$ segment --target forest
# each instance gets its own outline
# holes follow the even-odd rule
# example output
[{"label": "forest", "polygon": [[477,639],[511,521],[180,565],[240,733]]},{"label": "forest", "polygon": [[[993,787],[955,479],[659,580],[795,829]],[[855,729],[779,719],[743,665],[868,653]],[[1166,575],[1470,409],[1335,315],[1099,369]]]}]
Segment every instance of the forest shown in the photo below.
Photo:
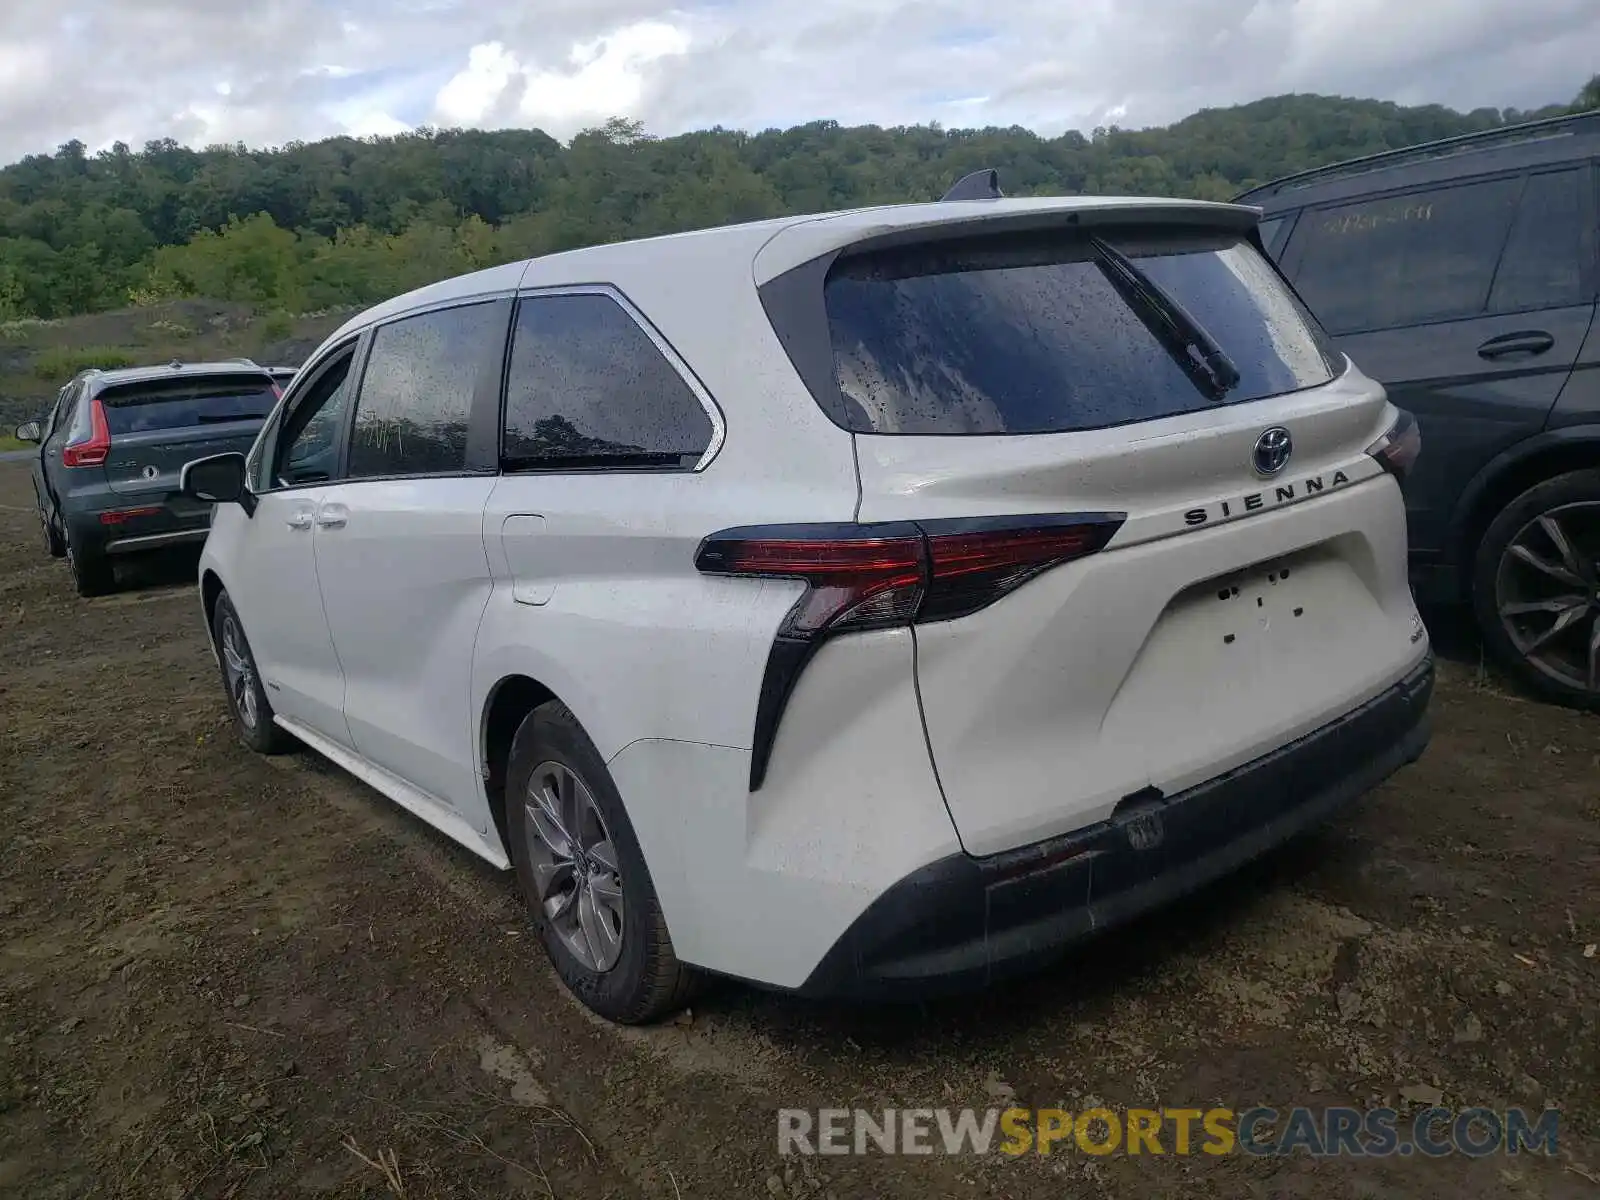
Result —
[{"label": "forest", "polygon": [[845,127],[826,119],[790,129],[750,133],[718,128],[658,139],[634,121],[617,117],[562,144],[539,130],[421,130],[394,137],[338,138],[261,150],[239,145],[192,149],[167,140],[91,153],[77,141],[0,169],[0,321],[60,317],[201,296],[288,314],[370,303],[431,281],[502,262],[590,244],[791,213],[934,198],[969,170],[996,167],[1007,194],[1164,194],[1226,200],[1254,183],[1343,158],[1600,105],[1600,75],[1571,100],[1533,111],[1480,108],[1472,111],[1319,95],[1286,95],[1200,112],[1166,127],[1129,130],[1112,127],[1048,138],[1023,128]]}]

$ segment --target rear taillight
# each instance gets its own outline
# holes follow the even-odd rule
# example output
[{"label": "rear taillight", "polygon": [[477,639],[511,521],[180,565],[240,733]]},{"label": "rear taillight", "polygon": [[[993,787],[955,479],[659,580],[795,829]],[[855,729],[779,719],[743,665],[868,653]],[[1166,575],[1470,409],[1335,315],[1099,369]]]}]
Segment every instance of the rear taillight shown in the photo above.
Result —
[{"label": "rear taillight", "polygon": [[1414,465],[1421,451],[1421,440],[1420,431],[1413,416],[1405,410],[1399,410],[1399,417],[1384,435],[1366,449],[1366,453],[1376,459],[1383,468],[1402,482]]},{"label": "rear taillight", "polygon": [[752,792],[761,786],[781,715],[801,671],[823,641],[838,634],[953,619],[982,610],[1042,571],[1102,549],[1126,518],[1121,514],[1071,514],[867,524],[763,526],[726,529],[703,540],[695,564],[704,574],[800,580],[808,585],[780,626],[768,660],[757,711],[750,779]]},{"label": "rear taillight", "polygon": [[110,448],[110,435],[102,401],[94,398],[90,403],[90,434],[89,439],[65,445],[62,451],[62,464],[68,467],[78,467],[102,465],[108,457]]}]

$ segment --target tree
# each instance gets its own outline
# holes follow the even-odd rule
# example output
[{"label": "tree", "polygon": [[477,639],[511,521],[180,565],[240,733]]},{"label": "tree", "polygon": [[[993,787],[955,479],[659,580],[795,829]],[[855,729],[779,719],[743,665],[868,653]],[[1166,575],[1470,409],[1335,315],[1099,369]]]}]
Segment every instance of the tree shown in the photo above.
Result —
[{"label": "tree", "polygon": [[1590,79],[1575,99],[1572,107],[1574,111],[1580,112],[1600,109],[1600,73]]},{"label": "tree", "polygon": [[[79,141],[0,169],[0,284],[6,313],[50,317],[117,306],[132,292],[144,297],[201,295],[291,311],[369,303],[456,272],[591,244],[784,214],[937,198],[958,178],[980,168],[997,167],[1008,194],[1172,194],[1225,200],[1255,183],[1327,162],[1570,110],[1561,103],[1527,113],[1480,107],[1469,112],[1329,96],[1283,95],[1229,108],[1202,110],[1166,128],[1107,128],[1046,138],[1022,127],[949,130],[939,125],[847,128],[828,120],[756,133],[714,128],[667,138],[652,137],[638,120],[615,116],[562,144],[540,130],[420,129],[393,137],[337,138],[261,151],[237,144],[194,151],[168,139],[89,154]],[[1575,106],[1600,107],[1600,75],[1580,91]]]}]

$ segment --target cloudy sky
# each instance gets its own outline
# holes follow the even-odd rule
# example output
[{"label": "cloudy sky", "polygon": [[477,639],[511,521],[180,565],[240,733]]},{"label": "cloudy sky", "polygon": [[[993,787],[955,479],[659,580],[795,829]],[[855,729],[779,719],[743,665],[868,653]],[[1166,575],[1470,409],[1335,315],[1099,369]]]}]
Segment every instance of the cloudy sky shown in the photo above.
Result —
[{"label": "cloudy sky", "polygon": [[93,148],[168,136],[190,144],[238,141],[259,145],[334,135],[387,133],[424,123],[481,127],[538,126],[561,138],[611,115],[635,116],[660,135],[714,124],[755,129],[828,117],[846,123],[1022,124],[1049,133],[1116,121],[1131,126],[1167,122],[1197,108],[1299,90],[1452,104],[1530,107],[1569,99],[1600,66],[1600,4],[1593,0],[678,0],[197,0],[0,0],[0,162],[78,138]]}]

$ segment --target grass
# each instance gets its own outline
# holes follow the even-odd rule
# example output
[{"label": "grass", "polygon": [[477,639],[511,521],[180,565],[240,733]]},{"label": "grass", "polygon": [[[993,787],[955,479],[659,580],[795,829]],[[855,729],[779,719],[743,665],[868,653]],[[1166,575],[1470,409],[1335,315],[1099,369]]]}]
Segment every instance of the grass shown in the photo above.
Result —
[{"label": "grass", "polygon": [[135,359],[128,351],[119,348],[102,346],[57,346],[40,350],[33,358],[32,373],[41,380],[63,383],[85,368],[112,369],[134,365]]},{"label": "grass", "polygon": [[0,453],[33,448],[33,444],[24,442],[17,439],[8,431],[0,431]]}]

